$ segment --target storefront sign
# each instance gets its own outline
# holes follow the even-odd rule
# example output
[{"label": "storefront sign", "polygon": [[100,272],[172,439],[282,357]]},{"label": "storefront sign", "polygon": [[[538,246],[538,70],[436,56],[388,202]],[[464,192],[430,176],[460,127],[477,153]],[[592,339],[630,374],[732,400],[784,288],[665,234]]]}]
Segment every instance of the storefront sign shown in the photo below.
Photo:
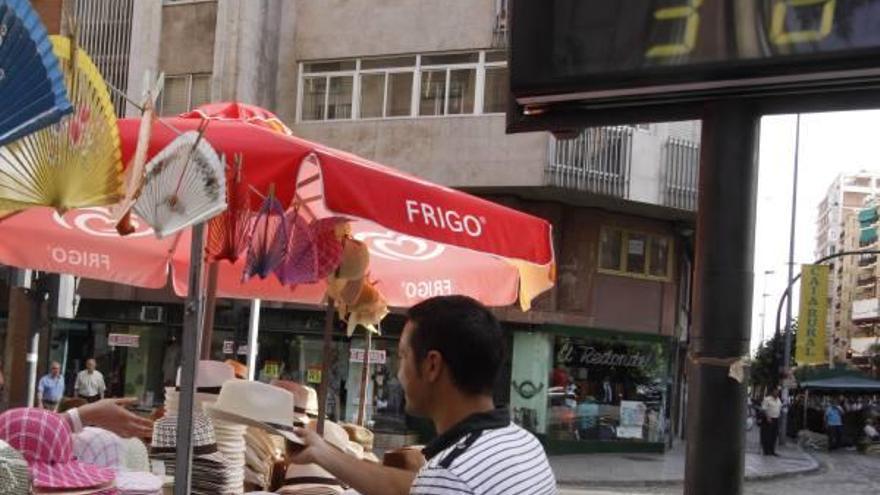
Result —
[{"label": "storefront sign", "polygon": [[224,341],[223,342],[223,354],[233,354],[234,352],[234,341],[230,340],[226,340]]},{"label": "storefront sign", "polygon": [[311,368],[307,370],[307,383],[320,384],[321,380],[322,373],[321,369]]},{"label": "storefront sign", "polygon": [[828,265],[802,265],[801,287],[800,292],[801,298],[798,322],[799,326],[797,334],[796,360],[799,365],[827,363],[826,329],[827,317],[827,300],[829,269]]},{"label": "storefront sign", "polygon": [[281,364],[275,361],[267,361],[264,365],[263,370],[263,374],[267,377],[273,378],[277,378],[280,376]]},{"label": "storefront sign", "polygon": [[646,412],[647,409],[644,403],[640,401],[630,401],[622,400],[620,403],[620,426],[636,426],[640,427],[644,425]]},{"label": "storefront sign", "polygon": [[652,365],[655,357],[649,354],[635,353],[629,354],[617,353],[610,350],[602,351],[590,345],[578,344],[569,341],[562,344],[557,351],[557,362],[572,366],[584,366],[588,365],[603,366],[613,366],[646,368]]},{"label": "storefront sign", "polygon": [[139,348],[139,335],[135,334],[118,334],[112,333],[108,335],[108,345],[116,347],[124,347]]},{"label": "storefront sign", "polygon": [[[369,357],[370,364],[386,364],[386,350],[371,350]],[[357,363],[364,363],[364,349],[354,348],[350,348],[350,362]]]},{"label": "storefront sign", "polygon": [[241,345],[243,346],[239,346],[237,353],[239,355],[248,355],[249,350],[248,345]]}]

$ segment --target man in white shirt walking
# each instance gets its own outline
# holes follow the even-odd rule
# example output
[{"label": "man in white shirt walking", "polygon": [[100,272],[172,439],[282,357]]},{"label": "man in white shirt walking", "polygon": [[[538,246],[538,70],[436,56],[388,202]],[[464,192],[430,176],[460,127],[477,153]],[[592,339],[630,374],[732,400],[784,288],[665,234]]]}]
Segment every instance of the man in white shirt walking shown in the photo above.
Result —
[{"label": "man in white shirt walking", "polygon": [[777,456],[775,451],[778,434],[778,423],[782,408],[782,403],[779,397],[779,388],[773,390],[763,399],[762,406],[764,417],[761,428],[761,442],[764,455]]},{"label": "man in white shirt walking", "polygon": [[90,403],[95,402],[104,398],[106,387],[104,378],[101,372],[96,370],[96,362],[94,358],[91,358],[86,361],[86,369],[78,373],[75,385],[75,391],[78,396]]}]

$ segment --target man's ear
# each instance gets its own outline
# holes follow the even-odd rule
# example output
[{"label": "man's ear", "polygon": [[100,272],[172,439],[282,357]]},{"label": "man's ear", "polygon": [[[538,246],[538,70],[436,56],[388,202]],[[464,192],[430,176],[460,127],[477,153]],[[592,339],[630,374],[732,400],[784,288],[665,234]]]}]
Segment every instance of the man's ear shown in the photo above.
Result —
[{"label": "man's ear", "polygon": [[430,382],[436,382],[439,378],[441,374],[443,366],[443,357],[437,350],[430,350],[427,354],[422,363],[423,369],[423,376]]}]

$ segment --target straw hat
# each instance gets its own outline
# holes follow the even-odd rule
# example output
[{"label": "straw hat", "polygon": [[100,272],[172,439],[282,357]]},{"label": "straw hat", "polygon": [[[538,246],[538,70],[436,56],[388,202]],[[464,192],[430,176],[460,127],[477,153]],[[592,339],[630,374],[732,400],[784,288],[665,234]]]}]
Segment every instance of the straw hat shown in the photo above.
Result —
[{"label": "straw hat", "polygon": [[91,488],[102,486],[113,481],[115,474],[112,470],[80,462],[74,459],[71,433],[67,422],[58,414],[45,410],[33,408],[15,408],[7,411],[0,416],[0,439],[4,440],[14,449],[18,450],[28,462],[33,476],[33,488],[54,490]]},{"label": "straw hat", "polygon": [[337,495],[343,493],[344,489],[341,483],[328,472],[316,464],[290,464],[287,469],[284,484],[276,493],[291,495]]},{"label": "straw hat", "polygon": [[29,495],[31,492],[31,476],[29,471],[27,462],[20,452],[12,448],[9,444],[4,441],[0,440],[0,487],[3,487],[3,493],[10,495]]},{"label": "straw hat", "polygon": [[370,451],[373,449],[374,441],[374,433],[365,427],[350,423],[341,423],[341,425],[347,432],[351,441],[360,444],[366,451]]},{"label": "straw hat", "polygon": [[294,406],[295,402],[293,394],[284,389],[259,382],[236,380],[231,380],[224,383],[219,396],[214,404],[206,406],[206,412],[213,418],[261,428],[270,433],[281,436],[292,442],[302,444],[302,440],[293,433],[294,415]]},{"label": "straw hat", "polygon": [[[341,451],[360,459],[363,455],[363,450],[353,446],[349,439],[348,435],[344,428],[338,424],[325,419],[323,436],[324,440],[331,445]],[[317,431],[317,421],[308,423],[307,428]]]},{"label": "straw hat", "polygon": [[369,251],[366,245],[362,242],[352,238],[346,238],[343,243],[342,258],[336,273],[338,278],[348,280],[354,280],[362,278],[365,276],[369,267]]},{"label": "straw hat", "polygon": [[426,464],[426,460],[422,452],[422,446],[409,446],[389,451],[384,454],[383,461],[383,465],[396,468],[403,469],[408,471],[417,472]]},{"label": "straw hat", "polygon": [[294,395],[294,419],[300,421],[302,426],[318,415],[318,396],[317,392],[314,388],[295,382],[287,380],[273,380],[270,384],[288,391]]},{"label": "straw hat", "polygon": [[248,375],[248,366],[236,360],[232,359],[228,359],[223,362],[228,365],[233,369],[235,377],[241,379],[246,379]]}]

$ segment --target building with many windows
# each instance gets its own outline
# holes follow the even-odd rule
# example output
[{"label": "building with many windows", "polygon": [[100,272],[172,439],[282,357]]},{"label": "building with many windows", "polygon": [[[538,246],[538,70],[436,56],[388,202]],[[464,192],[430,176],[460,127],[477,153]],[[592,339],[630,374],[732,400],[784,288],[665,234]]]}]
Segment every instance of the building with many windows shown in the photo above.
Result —
[{"label": "building with many windows", "polygon": [[[276,113],[298,135],[545,218],[554,225],[558,282],[527,314],[513,307],[496,309],[507,330],[511,355],[495,397],[499,404],[510,407],[515,420],[540,435],[551,451],[662,450],[671,440],[682,417],[681,357],[690,324],[691,285],[700,129],[698,121],[591,128],[561,140],[549,133],[505,134],[505,111],[507,104],[506,0],[393,0],[385,3],[368,0],[127,0],[122,18],[129,23],[127,77],[117,82],[133,101],[140,98],[146,71],[166,74],[159,112],[172,116],[209,101],[236,100],[259,105]],[[76,318],[53,322],[48,353],[71,364],[93,353],[110,372],[118,391],[161,401],[161,389],[174,369],[181,322],[180,302],[168,291],[149,291],[81,280],[78,291],[82,301]],[[258,377],[267,380],[279,374],[306,382],[321,362],[320,313],[271,303],[263,324],[257,361]],[[403,321],[392,314],[375,346],[386,353],[386,362],[374,371],[368,408],[372,423],[383,439],[406,438],[419,428],[403,414],[402,393],[396,379],[396,339]],[[331,379],[333,417],[352,419],[361,366],[346,357],[362,343],[339,335]],[[241,301],[220,301],[211,357],[232,358],[245,341],[247,308]],[[108,333],[140,333],[142,348],[109,348],[106,342]],[[80,0],[85,17],[114,0]],[[137,116],[137,108],[128,104],[125,113]]]}]

